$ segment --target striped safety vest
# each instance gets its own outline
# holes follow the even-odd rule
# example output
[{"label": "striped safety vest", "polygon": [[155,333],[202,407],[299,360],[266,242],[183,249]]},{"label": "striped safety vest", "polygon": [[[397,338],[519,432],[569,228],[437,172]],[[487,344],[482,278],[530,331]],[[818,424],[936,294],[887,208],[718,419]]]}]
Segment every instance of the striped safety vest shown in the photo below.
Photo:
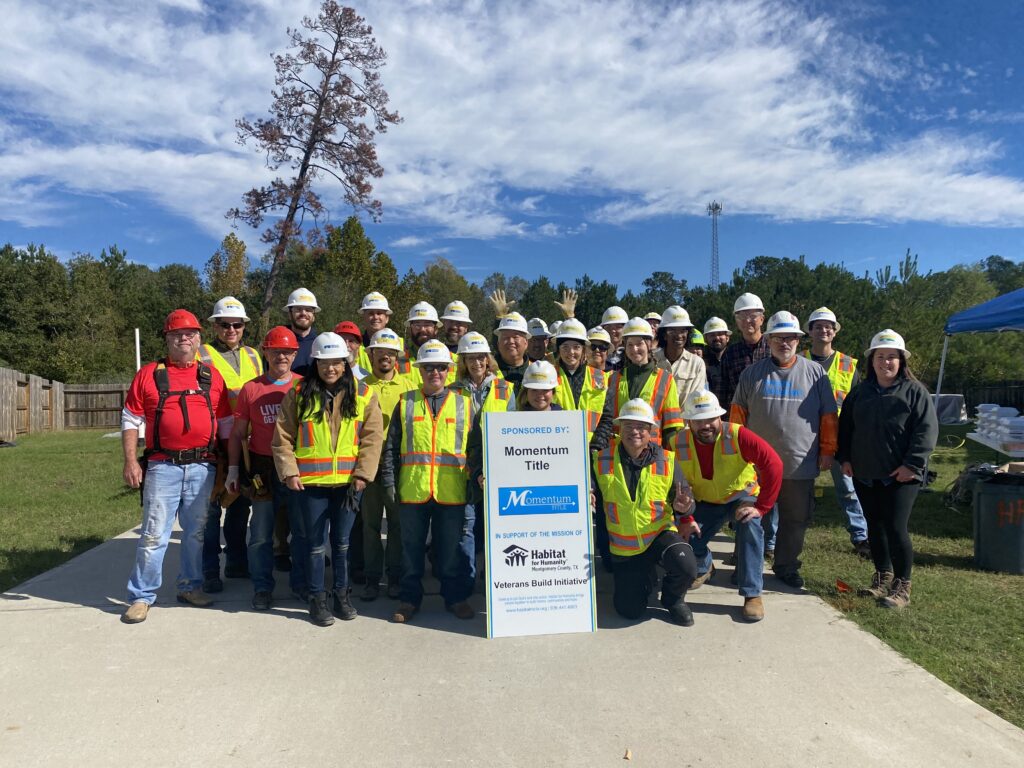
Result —
[{"label": "striped safety vest", "polygon": [[668,499],[672,484],[673,453],[662,449],[652,441],[652,445],[659,454],[658,459],[641,470],[635,498],[631,496],[621,465],[618,439],[612,439],[608,447],[595,454],[594,461],[596,480],[602,493],[611,553],[616,555],[629,556],[640,554],[647,550],[656,537],[665,530],[677,531]]},{"label": "striped safety vest", "polygon": [[560,369],[558,373],[558,385],[554,391],[553,402],[566,410],[583,410],[586,414],[587,434],[588,444],[593,435],[599,422],[603,410],[607,392],[607,387],[604,372],[590,366],[585,366],[584,382],[578,402],[574,400],[571,386],[568,378]]},{"label": "striped safety vest", "polygon": [[471,426],[471,404],[469,396],[450,389],[435,419],[421,388],[403,394],[399,402],[402,429],[398,486],[398,499],[400,503],[419,504],[434,500],[441,504],[458,505],[465,503],[467,478],[466,447]]},{"label": "striped safety vest", "polygon": [[739,448],[738,435],[741,425],[723,421],[721,430],[714,446],[713,477],[705,480],[702,474],[691,430],[682,430],[673,438],[677,465],[690,484],[695,500],[717,504],[728,503],[743,495],[757,496],[760,491],[755,467],[742,458]]},{"label": "striped safety vest", "polygon": [[[655,368],[649,376],[639,396],[651,405],[657,422],[652,431],[653,442],[660,442],[662,432],[667,429],[682,428],[684,424],[679,406],[677,390],[673,374],[661,368]],[[629,400],[628,385],[624,371],[612,371],[608,384],[608,391],[616,393],[612,417],[618,417],[621,406]],[[619,433],[616,425],[615,434]]]},{"label": "striped safety vest", "polygon": [[[360,435],[365,419],[366,410],[373,396],[372,390],[361,382],[356,382],[356,418],[342,418],[336,445],[332,448],[332,440],[330,416],[326,410],[315,420],[300,420],[295,440],[294,453],[302,485],[335,486],[349,483],[358,457]],[[303,412],[303,403],[298,395],[302,380],[294,384],[297,413],[301,416]]]},{"label": "striped safety vest", "polygon": [[234,412],[240,390],[245,383],[262,375],[263,371],[262,359],[256,350],[248,346],[240,346],[239,351],[240,369],[237,373],[233,367],[212,344],[203,344],[199,351],[199,357],[201,361],[216,368],[224,380],[232,413]]},{"label": "striped safety vest", "polygon": [[[838,409],[841,410],[843,401],[852,389],[855,370],[858,360],[837,351],[833,356],[827,375],[832,387]],[[808,349],[804,356],[811,359],[811,353]]]},{"label": "striped safety vest", "polygon": [[[509,403],[515,396],[514,386],[504,379],[499,372],[488,384],[488,390],[481,405],[479,412],[504,412],[508,410]],[[472,397],[459,382],[452,385],[453,390],[470,397],[472,405]]]}]

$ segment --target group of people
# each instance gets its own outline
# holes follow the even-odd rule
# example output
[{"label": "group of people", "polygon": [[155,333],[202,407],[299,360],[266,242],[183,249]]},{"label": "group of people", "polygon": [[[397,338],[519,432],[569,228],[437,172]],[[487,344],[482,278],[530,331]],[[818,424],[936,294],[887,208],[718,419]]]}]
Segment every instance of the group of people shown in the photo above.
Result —
[{"label": "group of people", "polygon": [[[614,582],[613,607],[623,617],[639,619],[656,593],[672,621],[687,627],[695,622],[685,597],[715,574],[708,543],[728,522],[736,531],[733,580],[743,598],[742,618],[753,623],[764,618],[763,577],[766,560],[782,584],[802,588],[800,555],[813,511],[815,477],[830,470],[855,550],[873,560],[875,573],[862,591],[887,607],[902,608],[910,601],[912,551],[907,523],[938,429],[931,397],[910,371],[904,340],[890,328],[874,335],[861,381],[856,360],[831,346],[841,324],[829,308],[819,308],[803,324],[786,310],[767,316],[760,298],[746,292],[733,305],[738,341],[723,318],[711,317],[699,332],[682,306],[635,318],[613,305],[590,330],[574,317],[576,295],[569,290],[557,304],[565,319],[551,324],[521,316],[500,290],[489,296],[499,319],[490,338],[475,330],[466,304],[452,300],[440,315],[427,301],[413,305],[403,328],[394,328],[388,299],[376,291],[362,298],[360,324],[345,320],[329,331],[316,330],[317,300],[302,287],[287,299],[288,324],[270,328],[258,350],[243,343],[248,316],[233,296],[218,300],[209,319],[213,338],[203,345],[200,320],[184,308],[169,314],[163,327],[167,356],[140,368],[131,386],[122,415],[125,483],[142,489],[143,520],[123,622],[144,622],[161,583],[162,561],[176,515],[183,530],[177,600],[204,608],[223,587],[220,537],[223,526],[224,578],[251,578],[254,610],[272,608],[276,571],[287,571],[293,595],[307,604],[311,621],[320,627],[357,617],[352,584],[362,585],[359,599],[397,599],[392,621],[410,623],[421,608],[427,558],[439,580],[446,609],[470,620],[479,553],[484,544],[482,415],[493,411],[583,410],[590,443],[593,511],[598,551]],[[136,445],[143,428],[146,446],[140,462]],[[800,355],[800,341],[809,334],[812,345]]]}]

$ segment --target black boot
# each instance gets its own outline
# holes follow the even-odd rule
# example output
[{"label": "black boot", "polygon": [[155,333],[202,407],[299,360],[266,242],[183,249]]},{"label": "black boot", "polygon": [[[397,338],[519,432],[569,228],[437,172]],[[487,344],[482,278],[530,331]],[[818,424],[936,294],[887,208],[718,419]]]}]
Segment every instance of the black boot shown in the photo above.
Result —
[{"label": "black boot", "polygon": [[309,608],[310,618],[313,623],[319,626],[331,626],[334,622],[334,617],[328,607],[327,595],[325,591],[317,593],[311,593],[309,601]]},{"label": "black boot", "polygon": [[682,597],[678,601],[667,607],[667,609],[674,623],[688,627],[694,625],[694,618],[691,610]]},{"label": "black boot", "polygon": [[358,615],[356,610],[351,603],[347,588],[340,596],[336,589],[333,599],[333,614],[344,621],[352,620]]}]

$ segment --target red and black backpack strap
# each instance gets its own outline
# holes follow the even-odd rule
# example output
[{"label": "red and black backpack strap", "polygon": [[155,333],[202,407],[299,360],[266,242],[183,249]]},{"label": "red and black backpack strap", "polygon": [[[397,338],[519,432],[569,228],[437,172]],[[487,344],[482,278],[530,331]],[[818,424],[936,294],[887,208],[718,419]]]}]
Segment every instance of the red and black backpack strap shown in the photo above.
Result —
[{"label": "red and black backpack strap", "polygon": [[212,454],[216,449],[216,416],[211,397],[212,379],[212,366],[200,361],[196,361],[198,389],[171,391],[168,371],[165,363],[159,362],[154,369],[154,380],[158,394],[158,399],[153,427],[152,448],[146,451],[146,455],[158,452],[167,453],[160,445],[160,426],[167,402],[171,397],[177,397],[186,432],[190,430],[190,420],[186,397],[197,393],[204,397],[211,423],[210,440],[206,450]]}]

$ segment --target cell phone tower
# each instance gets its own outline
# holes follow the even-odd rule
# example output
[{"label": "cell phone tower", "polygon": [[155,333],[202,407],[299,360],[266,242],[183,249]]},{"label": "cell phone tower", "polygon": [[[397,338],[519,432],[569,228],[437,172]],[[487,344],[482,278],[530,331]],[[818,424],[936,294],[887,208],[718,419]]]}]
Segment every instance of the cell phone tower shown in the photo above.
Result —
[{"label": "cell phone tower", "polygon": [[718,226],[718,218],[724,208],[716,201],[712,201],[707,207],[707,214],[712,217],[712,244],[711,263],[710,286],[713,290],[719,286],[719,249]]}]

